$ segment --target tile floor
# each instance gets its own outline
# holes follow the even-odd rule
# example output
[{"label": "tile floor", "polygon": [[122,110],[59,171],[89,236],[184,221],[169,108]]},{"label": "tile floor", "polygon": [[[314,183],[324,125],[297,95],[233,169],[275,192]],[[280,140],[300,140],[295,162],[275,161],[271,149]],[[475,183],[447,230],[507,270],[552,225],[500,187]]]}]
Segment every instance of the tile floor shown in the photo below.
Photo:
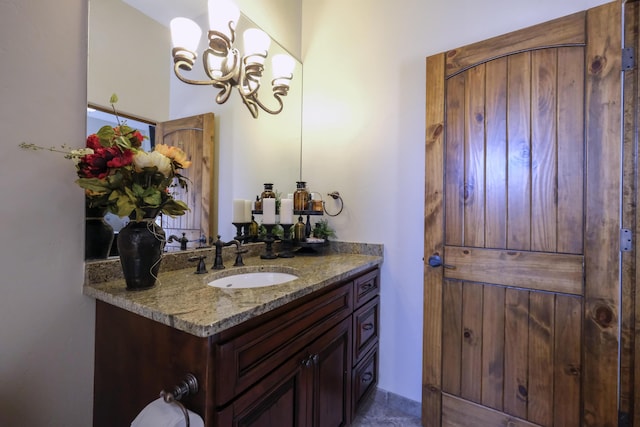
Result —
[{"label": "tile floor", "polygon": [[420,417],[419,419],[420,409],[419,403],[415,402],[385,391],[378,389],[376,393],[364,403],[358,415],[352,422],[352,427],[421,427]]}]

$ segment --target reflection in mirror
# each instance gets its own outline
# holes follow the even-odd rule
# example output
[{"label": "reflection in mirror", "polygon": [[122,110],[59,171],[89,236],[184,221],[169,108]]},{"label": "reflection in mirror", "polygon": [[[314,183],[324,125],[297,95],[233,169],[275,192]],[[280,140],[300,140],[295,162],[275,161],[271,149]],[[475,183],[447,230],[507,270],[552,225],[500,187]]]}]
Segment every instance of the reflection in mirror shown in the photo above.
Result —
[{"label": "reflection in mirror", "polygon": [[[232,95],[225,105],[215,104],[215,92],[214,88],[187,85],[177,79],[172,70],[170,29],[120,0],[90,0],[89,37],[88,103],[109,110],[108,101],[112,93],[119,95],[118,112],[141,118],[146,122],[157,123],[214,112],[214,124],[210,180],[211,190],[209,217],[210,230],[228,240],[236,234],[232,223],[232,202],[234,198],[253,199],[260,193],[264,182],[273,182],[275,189],[285,194],[293,192],[298,179],[301,129],[302,64],[297,62],[294,76],[282,113],[275,116],[263,114],[257,120],[253,119],[239,97]],[[206,29],[206,14],[201,16],[189,16]],[[276,54],[275,49],[287,50],[273,42],[268,55]],[[255,25],[242,16],[243,25]],[[153,8],[159,8],[158,1],[153,1]],[[172,12],[174,16],[187,14]],[[179,5],[183,2],[172,2]]]},{"label": "reflection in mirror", "polygon": [[[186,17],[176,17],[170,21],[173,48],[174,72],[179,79],[188,84],[214,86],[218,92],[215,99],[218,104],[226,103],[234,88],[254,118],[258,117],[260,110],[270,114],[279,114],[284,106],[282,98],[287,95],[295,66],[295,62],[290,55],[282,53],[273,55],[268,59],[271,39],[265,32],[252,26],[245,28],[237,23],[241,13],[232,0],[209,1],[209,28],[206,32],[205,43],[206,48],[199,52],[198,47],[201,42],[202,30],[196,22]],[[206,79],[194,79],[189,75],[195,65],[200,63],[204,64],[202,68],[206,74]],[[264,101],[270,94],[266,87],[270,80],[272,89],[272,101],[278,102],[275,107],[268,106]],[[243,42],[243,52],[239,50],[237,38],[241,35]]]},{"label": "reflection in mirror", "polygon": [[[216,194],[212,188],[211,167],[214,150],[214,115],[210,113],[158,123],[151,123],[118,113],[117,117],[112,113],[89,107],[87,114],[87,134],[97,133],[102,126],[114,127],[123,124],[140,131],[145,138],[141,148],[148,152],[153,151],[154,146],[159,143],[180,148],[193,163],[189,168],[181,170],[181,174],[189,183],[189,191],[176,186],[171,189],[173,197],[186,203],[189,209],[185,214],[174,218],[161,213],[157,220],[167,235],[166,251],[193,249],[205,246],[216,232],[213,220],[214,216],[210,214],[211,198]],[[129,218],[121,218],[108,212],[104,220],[114,228],[115,236],[110,255],[117,255],[117,237],[120,230],[129,222]]]},{"label": "reflection in mirror", "polygon": [[[119,125],[118,120],[113,113],[101,110],[90,105],[87,110],[87,119],[86,123],[87,129],[87,135],[96,134],[101,127],[106,126],[114,127]],[[146,151],[151,151],[153,138],[155,133],[155,123],[135,119],[135,118],[123,116],[119,118],[132,128],[138,130],[145,138],[142,144],[142,148]],[[129,218],[121,218],[111,213],[105,214],[105,220],[113,229],[116,234],[127,224]],[[109,255],[117,255],[116,244],[114,241]]]}]

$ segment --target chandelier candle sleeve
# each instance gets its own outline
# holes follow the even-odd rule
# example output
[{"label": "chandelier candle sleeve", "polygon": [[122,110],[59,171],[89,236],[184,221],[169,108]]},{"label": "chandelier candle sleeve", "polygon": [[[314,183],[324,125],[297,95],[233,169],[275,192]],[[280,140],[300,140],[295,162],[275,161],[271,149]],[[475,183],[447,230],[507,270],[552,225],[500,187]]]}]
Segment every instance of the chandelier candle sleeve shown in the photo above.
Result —
[{"label": "chandelier candle sleeve", "polygon": [[276,198],[267,198],[262,200],[263,206],[263,224],[276,224]]},{"label": "chandelier candle sleeve", "polygon": [[228,39],[233,40],[233,32],[237,25],[240,15],[240,11],[237,5],[232,0],[208,0],[208,10],[209,28],[217,31],[225,35]]},{"label": "chandelier candle sleeve", "polygon": [[270,37],[263,31],[255,28],[251,28],[246,30],[243,34],[245,54],[247,59],[247,63],[255,63],[264,64],[264,60],[268,53],[271,41]]},{"label": "chandelier candle sleeve", "polygon": [[280,224],[293,224],[293,199],[282,199],[280,209]]},{"label": "chandelier candle sleeve", "polygon": [[278,54],[273,57],[272,62],[273,82],[274,86],[283,85],[289,86],[289,80],[291,80],[295,66],[295,61],[291,56],[284,54]]},{"label": "chandelier candle sleeve", "polygon": [[193,21],[187,18],[182,17],[178,17],[171,20],[170,25],[173,45],[176,47],[182,48],[188,51],[195,52],[198,46],[202,33],[201,28]]}]

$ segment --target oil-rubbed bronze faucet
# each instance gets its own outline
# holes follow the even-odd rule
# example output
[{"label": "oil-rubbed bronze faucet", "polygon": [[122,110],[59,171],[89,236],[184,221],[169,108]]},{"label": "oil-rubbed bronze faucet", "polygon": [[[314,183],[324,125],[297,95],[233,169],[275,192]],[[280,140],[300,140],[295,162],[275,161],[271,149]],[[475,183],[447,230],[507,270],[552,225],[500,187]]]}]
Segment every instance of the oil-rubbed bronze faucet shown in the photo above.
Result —
[{"label": "oil-rubbed bronze faucet", "polygon": [[180,243],[180,250],[186,250],[187,248],[187,244],[189,241],[186,237],[186,233],[183,232],[181,238],[175,235],[170,235],[169,240],[168,238],[167,243],[171,243],[175,241]]},{"label": "oil-rubbed bronze faucet", "polygon": [[225,243],[220,238],[219,234],[215,243],[214,241],[215,251],[215,257],[214,264],[212,269],[217,270],[226,268],[223,264],[222,253],[222,248],[234,244],[236,245],[236,260],[233,266],[240,266],[244,265],[241,254],[247,251],[245,250],[241,250],[241,241],[234,239]]}]

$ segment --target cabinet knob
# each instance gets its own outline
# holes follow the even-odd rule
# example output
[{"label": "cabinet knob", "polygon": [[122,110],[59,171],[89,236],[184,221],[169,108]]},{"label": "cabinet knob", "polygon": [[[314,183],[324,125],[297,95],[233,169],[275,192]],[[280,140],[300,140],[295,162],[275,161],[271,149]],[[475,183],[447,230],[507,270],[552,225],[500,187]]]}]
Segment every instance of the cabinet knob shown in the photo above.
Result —
[{"label": "cabinet knob", "polygon": [[362,329],[366,331],[370,330],[374,328],[374,325],[371,323],[367,323],[362,325]]}]

